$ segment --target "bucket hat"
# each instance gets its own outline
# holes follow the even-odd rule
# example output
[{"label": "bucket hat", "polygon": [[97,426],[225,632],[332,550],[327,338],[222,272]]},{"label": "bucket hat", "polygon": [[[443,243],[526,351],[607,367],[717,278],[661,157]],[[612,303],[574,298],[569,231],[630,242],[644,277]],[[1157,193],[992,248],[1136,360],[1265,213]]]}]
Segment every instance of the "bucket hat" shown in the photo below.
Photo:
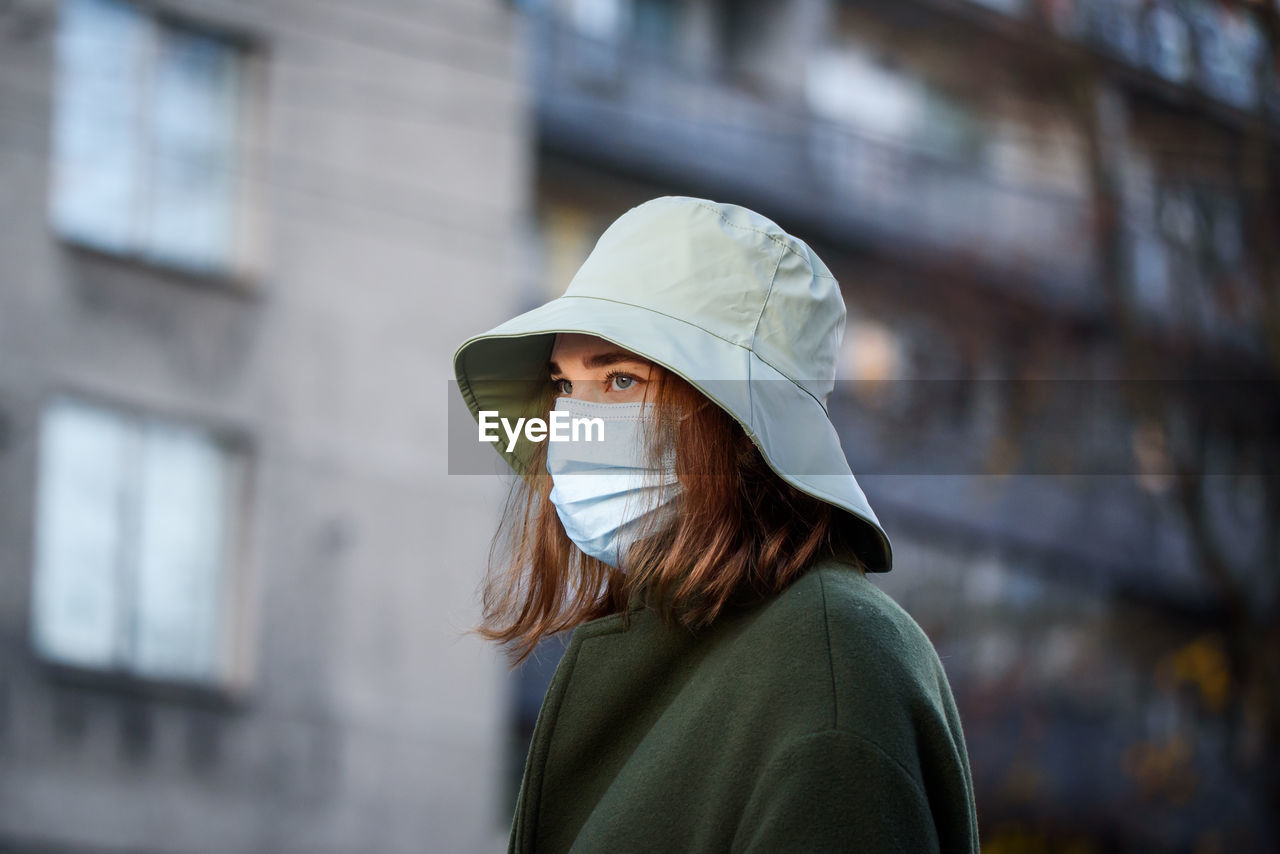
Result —
[{"label": "bucket hat", "polygon": [[[630,208],[604,231],[563,295],[464,342],[454,354],[454,367],[459,389],[474,419],[485,409],[510,419],[545,415],[531,390],[544,387],[556,333],[578,332],[597,336],[642,356],[683,378],[734,418],[759,449],[766,462],[787,483],[848,513],[858,554],[869,571],[886,572],[892,568],[891,544],[848,464],[828,410],[847,313],[837,280],[809,246],[764,216],[741,206],[685,196],[662,196]],[[522,437],[509,452],[504,442],[493,445],[517,473],[526,473],[535,447]]]}]

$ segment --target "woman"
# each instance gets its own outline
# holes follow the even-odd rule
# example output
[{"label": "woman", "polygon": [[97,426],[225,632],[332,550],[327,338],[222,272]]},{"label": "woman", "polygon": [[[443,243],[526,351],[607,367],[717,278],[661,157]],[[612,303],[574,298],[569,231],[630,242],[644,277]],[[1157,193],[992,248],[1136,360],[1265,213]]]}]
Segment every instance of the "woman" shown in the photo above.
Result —
[{"label": "woman", "polygon": [[483,636],[512,645],[518,663],[548,634],[575,629],[542,705],[528,755],[510,840],[510,852],[978,851],[978,834],[968,757],[950,687],[935,651],[917,623],[864,576],[891,568],[891,545],[849,468],[826,410],[845,321],[845,306],[833,276],[807,245],[754,211],[702,199],[663,196],[630,209],[605,231],[563,296],[464,343],[454,358],[461,392],[476,417],[599,419],[604,436],[545,442],[537,430],[495,445],[521,477],[493,555],[484,596]]}]

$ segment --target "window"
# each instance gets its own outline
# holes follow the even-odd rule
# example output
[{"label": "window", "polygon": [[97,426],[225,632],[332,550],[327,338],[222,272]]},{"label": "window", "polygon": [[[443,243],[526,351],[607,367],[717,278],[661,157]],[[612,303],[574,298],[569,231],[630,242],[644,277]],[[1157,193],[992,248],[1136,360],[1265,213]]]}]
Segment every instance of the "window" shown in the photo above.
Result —
[{"label": "window", "polygon": [[585,35],[604,41],[618,41],[629,26],[631,4],[622,0],[573,0],[570,9],[570,19],[575,28]]},{"label": "window", "polygon": [[910,139],[919,136],[928,126],[928,116],[925,109],[925,87],[913,77],[858,44],[848,43],[818,48],[812,52],[806,69],[805,92],[809,105],[815,114],[876,136],[895,139]]},{"label": "window", "polygon": [[200,683],[227,682],[230,678],[229,605],[233,598],[241,456],[207,431],[148,417],[130,415],[75,399],[59,398],[46,410],[41,429],[32,638],[40,655],[59,663],[156,679]]},{"label": "window", "polygon": [[681,4],[671,0],[635,0],[632,25],[632,36],[637,43],[656,53],[674,53],[680,28]]},{"label": "window", "polygon": [[[843,36],[837,42],[812,50],[806,69],[805,94],[810,110],[819,120],[819,135],[849,129],[853,134],[842,134],[849,149],[859,140],[866,140],[891,155],[908,149],[972,165],[981,158],[985,143],[985,131],[981,119],[968,103],[951,96],[901,64],[898,58]],[[898,178],[874,167],[864,170],[869,181],[885,178],[896,189]]]},{"label": "window", "polygon": [[1199,61],[1199,84],[1206,93],[1245,110],[1253,109],[1258,98],[1256,68],[1265,55],[1265,37],[1252,16],[1245,11],[1222,7],[1216,4],[1200,3],[1192,6],[1190,20],[1196,43],[1195,51]]},{"label": "window", "polygon": [[67,239],[102,250],[197,272],[225,272],[237,265],[236,222],[244,65],[243,50],[229,41],[153,16],[119,0],[64,0],[57,39],[57,96],[54,116],[51,214],[55,229]]},{"label": "window", "polygon": [[1146,21],[1147,56],[1150,67],[1163,78],[1178,83],[1188,81],[1192,70],[1192,56],[1190,32],[1188,25],[1176,7],[1166,3],[1159,3],[1150,7]]}]

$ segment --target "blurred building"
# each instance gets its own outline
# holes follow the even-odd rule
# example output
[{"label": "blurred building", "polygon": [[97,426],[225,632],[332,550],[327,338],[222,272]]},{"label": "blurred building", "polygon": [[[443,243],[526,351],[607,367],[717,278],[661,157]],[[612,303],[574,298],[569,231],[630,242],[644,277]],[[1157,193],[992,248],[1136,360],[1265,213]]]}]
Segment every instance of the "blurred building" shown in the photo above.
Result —
[{"label": "blurred building", "polygon": [[[713,0],[526,0],[537,125],[537,223],[525,305],[559,294],[604,227],[629,206],[662,193],[701,195],[754,207],[810,242],[841,280],[849,310],[844,381],[832,406],[854,469],[895,542],[896,570],[878,581],[922,623],[938,647],[960,701],[974,769],[984,844],[991,851],[1270,851],[1274,802],[1258,729],[1240,725],[1223,628],[1231,621],[1197,547],[1196,523],[1177,510],[1163,432],[1133,428],[1134,377],[1268,378],[1266,411],[1275,415],[1275,372],[1265,314],[1276,200],[1248,171],[1274,161],[1280,98],[1263,12],[1232,3],[992,0],[717,2]],[[1241,486],[1222,477],[1219,491],[1245,495],[1244,521],[1228,535],[1244,577],[1274,602],[1274,564],[1256,545],[1277,522],[1254,477]],[[520,735],[527,738],[549,670],[546,661],[526,675]],[[1191,406],[1251,409],[1219,398]],[[1135,374],[1134,351],[1152,371]]]},{"label": "blurred building", "polygon": [[517,300],[519,244],[528,192],[527,113],[513,12],[498,3],[243,3],[214,0],[19,0],[0,5],[0,851],[357,852],[501,850],[511,818],[496,783],[503,771],[507,676],[494,651],[464,632],[478,617],[474,595],[495,517],[496,478],[448,478],[444,448],[452,352],[464,334],[496,324]]}]

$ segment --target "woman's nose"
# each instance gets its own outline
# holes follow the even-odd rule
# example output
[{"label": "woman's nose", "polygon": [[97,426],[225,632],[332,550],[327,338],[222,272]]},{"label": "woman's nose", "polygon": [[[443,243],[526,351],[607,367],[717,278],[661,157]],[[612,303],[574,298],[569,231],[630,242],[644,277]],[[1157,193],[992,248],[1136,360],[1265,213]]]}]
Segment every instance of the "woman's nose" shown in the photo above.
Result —
[{"label": "woman's nose", "polygon": [[583,380],[584,381],[572,382],[572,392],[570,396],[574,399],[590,402],[601,403],[606,402],[604,393],[604,389],[600,387],[600,383]]}]

